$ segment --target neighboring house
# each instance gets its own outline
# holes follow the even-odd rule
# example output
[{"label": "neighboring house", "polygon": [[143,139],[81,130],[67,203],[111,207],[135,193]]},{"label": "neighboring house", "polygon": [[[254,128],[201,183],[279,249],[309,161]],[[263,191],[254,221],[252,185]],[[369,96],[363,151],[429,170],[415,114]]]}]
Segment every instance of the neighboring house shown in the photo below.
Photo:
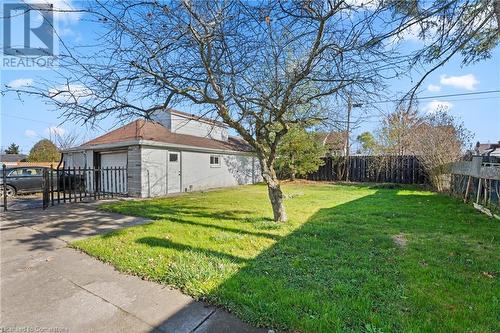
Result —
[{"label": "neighboring house", "polygon": [[227,127],[222,123],[172,110],[151,115],[151,120],[137,120],[74,148],[63,151],[63,162],[65,167],[86,167],[95,168],[126,167],[128,175],[127,180],[127,194],[136,197],[151,197],[183,192],[255,183],[261,180],[258,161],[250,146],[243,140],[228,135]]},{"label": "neighboring house", "polygon": [[17,166],[20,162],[25,160],[27,157],[27,155],[21,154],[0,154],[0,164],[5,164],[7,167],[12,166]]},{"label": "neighboring house", "polygon": [[477,142],[475,147],[473,152],[477,155],[484,156],[495,156],[500,157],[500,141],[496,142],[498,143],[483,143]]},{"label": "neighboring house", "polygon": [[347,140],[347,132],[345,131],[339,132],[335,132],[316,132],[314,133],[316,140],[322,144],[327,150],[327,155],[332,156],[345,156],[347,152],[347,146],[346,148]]}]

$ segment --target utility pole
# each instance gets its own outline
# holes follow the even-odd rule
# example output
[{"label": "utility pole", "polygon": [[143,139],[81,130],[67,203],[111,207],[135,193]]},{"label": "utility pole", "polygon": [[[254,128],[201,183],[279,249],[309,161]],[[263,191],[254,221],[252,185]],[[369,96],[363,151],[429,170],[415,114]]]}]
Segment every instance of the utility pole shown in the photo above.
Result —
[{"label": "utility pole", "polygon": [[350,93],[348,96],[347,118],[346,134],[345,145],[345,173],[344,171],[346,181],[349,181],[349,154],[350,146],[349,148],[350,126],[350,121],[352,109],[352,101]]},{"label": "utility pole", "polygon": [[352,100],[350,93],[348,96],[347,117],[346,133],[345,146],[345,180],[349,182],[349,163],[350,149],[350,145],[351,119],[352,109],[355,108],[359,108],[363,106],[363,104],[361,103],[353,103]]}]

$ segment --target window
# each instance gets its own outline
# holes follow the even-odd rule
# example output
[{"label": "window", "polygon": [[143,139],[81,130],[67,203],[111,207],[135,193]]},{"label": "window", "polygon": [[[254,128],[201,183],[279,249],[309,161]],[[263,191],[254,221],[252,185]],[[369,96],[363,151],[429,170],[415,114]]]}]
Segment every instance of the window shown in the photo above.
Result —
[{"label": "window", "polygon": [[38,168],[18,168],[20,169],[15,169],[10,172],[8,176],[13,177],[18,177],[41,176],[42,174],[42,170]]},{"label": "window", "polygon": [[172,153],[170,154],[169,155],[169,162],[177,162],[178,160],[178,154],[176,153]]},{"label": "window", "polygon": [[17,177],[22,176],[23,172],[23,169],[15,169],[11,171],[8,175],[8,176],[13,177]]},{"label": "window", "polygon": [[220,165],[220,156],[218,155],[211,155],[210,158],[210,166],[213,167],[220,167],[221,163]]}]

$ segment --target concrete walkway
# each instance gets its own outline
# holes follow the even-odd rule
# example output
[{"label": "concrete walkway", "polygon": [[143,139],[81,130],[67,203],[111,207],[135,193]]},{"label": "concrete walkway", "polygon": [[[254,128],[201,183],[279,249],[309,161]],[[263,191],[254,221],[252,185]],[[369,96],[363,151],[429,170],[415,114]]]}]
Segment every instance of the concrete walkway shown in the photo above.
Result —
[{"label": "concrete walkway", "polygon": [[38,209],[3,213],[0,226],[1,240],[0,331],[26,331],[81,332],[268,332],[264,330],[251,328],[229,313],[196,301],[174,289],[117,272],[113,267],[67,247],[66,242],[119,228],[149,222],[144,219],[97,211],[94,204],[68,204],[50,208],[45,211]]}]

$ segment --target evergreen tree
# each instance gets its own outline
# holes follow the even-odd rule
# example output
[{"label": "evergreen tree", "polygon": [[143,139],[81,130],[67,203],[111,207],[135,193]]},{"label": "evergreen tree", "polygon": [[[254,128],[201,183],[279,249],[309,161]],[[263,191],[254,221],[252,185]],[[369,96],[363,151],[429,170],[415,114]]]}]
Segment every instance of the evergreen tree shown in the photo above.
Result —
[{"label": "evergreen tree", "polygon": [[324,163],[322,159],[325,154],[325,149],[315,138],[313,134],[308,132],[303,128],[298,126],[293,126],[285,136],[278,148],[278,156],[276,161],[276,165],[278,172],[281,176],[288,175],[292,181],[298,176],[304,176],[312,172],[317,171],[320,166]]},{"label": "evergreen tree", "polygon": [[7,149],[5,149],[5,154],[19,154],[19,145],[14,144],[16,143],[11,143]]}]

